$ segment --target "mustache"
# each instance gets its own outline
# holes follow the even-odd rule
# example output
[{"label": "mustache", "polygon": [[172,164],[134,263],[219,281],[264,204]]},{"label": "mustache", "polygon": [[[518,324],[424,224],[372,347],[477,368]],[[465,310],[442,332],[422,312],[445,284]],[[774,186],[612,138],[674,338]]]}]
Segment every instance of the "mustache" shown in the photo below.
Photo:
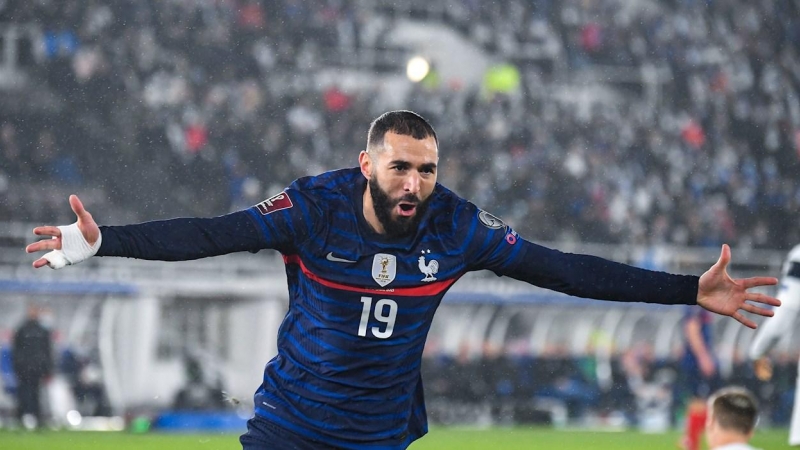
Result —
[{"label": "mustache", "polygon": [[402,202],[412,203],[416,205],[421,203],[421,201],[416,195],[409,193],[394,201],[393,204],[396,205]]}]

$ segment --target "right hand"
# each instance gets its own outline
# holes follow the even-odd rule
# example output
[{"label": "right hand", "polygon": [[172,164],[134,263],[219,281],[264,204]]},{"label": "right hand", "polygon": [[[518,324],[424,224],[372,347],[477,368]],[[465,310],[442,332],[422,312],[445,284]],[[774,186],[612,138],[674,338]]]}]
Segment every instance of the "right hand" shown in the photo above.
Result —
[{"label": "right hand", "polygon": [[[85,210],[82,203],[76,195],[71,195],[69,198],[70,207],[77,216],[77,226],[84,238],[90,246],[94,245],[100,237],[100,230],[89,212]],[[61,230],[56,226],[42,226],[34,228],[33,233],[38,236],[49,236],[50,238],[46,239],[30,244],[26,248],[26,253],[32,253],[42,251],[62,250]],[[48,261],[44,258],[40,258],[33,262],[33,268],[40,268],[48,265]]]}]

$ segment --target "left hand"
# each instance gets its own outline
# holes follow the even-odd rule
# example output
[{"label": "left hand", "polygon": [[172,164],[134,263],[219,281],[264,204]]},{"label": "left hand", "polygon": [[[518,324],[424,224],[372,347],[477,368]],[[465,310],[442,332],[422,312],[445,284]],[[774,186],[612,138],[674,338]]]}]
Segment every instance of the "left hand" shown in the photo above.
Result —
[{"label": "left hand", "polygon": [[731,259],[731,253],[728,245],[724,244],[718,261],[700,277],[698,287],[697,304],[712,312],[732,317],[744,325],[753,329],[757,328],[756,323],[744,316],[740,310],[763,316],[770,317],[774,314],[772,310],[756,306],[745,301],[749,301],[772,306],[780,306],[781,302],[776,298],[762,294],[747,292],[752,287],[775,285],[779,282],[775,277],[755,277],[739,279],[732,279],[728,274],[726,269]]}]

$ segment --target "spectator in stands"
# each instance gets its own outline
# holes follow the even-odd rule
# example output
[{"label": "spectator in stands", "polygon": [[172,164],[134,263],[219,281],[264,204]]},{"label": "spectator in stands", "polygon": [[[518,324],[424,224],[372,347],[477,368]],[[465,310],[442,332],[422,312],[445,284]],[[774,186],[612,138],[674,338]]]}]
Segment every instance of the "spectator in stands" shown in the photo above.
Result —
[{"label": "spectator in stands", "polygon": [[586,414],[591,406],[596,404],[600,397],[599,388],[589,380],[585,376],[578,366],[579,362],[577,358],[570,355],[564,346],[556,345],[539,355],[536,365],[536,378],[538,386],[535,392],[538,397],[554,399],[565,402],[569,419],[576,419],[582,417]]},{"label": "spectator in stands", "polygon": [[[466,15],[445,14],[447,25],[476,32],[466,38],[500,55],[515,55],[514,49],[555,47],[562,62],[554,68],[539,60],[520,64],[521,94],[515,99],[483,99],[460,79],[425,92],[420,84],[404,102],[412,109],[426,112],[435,122],[446,117],[449,130],[441,137],[461,150],[451,185],[462,195],[490,205],[521,233],[539,240],[573,239],[592,242],[718,246],[722,241],[753,247],[781,247],[800,240],[800,229],[787,226],[798,219],[800,188],[792,180],[800,166],[797,109],[800,75],[800,11],[797,2],[669,2],[619,10],[611,0],[593,2],[510,2],[501,6],[460,4]],[[358,145],[359,127],[378,109],[386,109],[381,92],[352,90],[330,102],[330,92],[344,92],[343,88],[303,80],[342,61],[357,61],[350,52],[362,45],[381,46],[380,19],[363,28],[361,23],[382,13],[369,2],[326,2],[319,8],[302,7],[296,2],[276,1],[267,15],[258,2],[246,1],[237,9],[228,2],[117,2],[101,5],[70,2],[49,5],[12,0],[3,3],[11,23],[37,23],[61,57],[49,57],[30,68],[32,80],[44,80],[64,107],[61,112],[40,113],[46,121],[65,125],[55,135],[64,156],[74,158],[84,183],[104,188],[114,207],[108,218],[131,221],[157,213],[166,217],[178,211],[208,214],[209,192],[226,192],[222,156],[233,147],[247,166],[261,168],[255,175],[265,191],[307,174],[340,166],[343,150]],[[576,69],[591,73],[611,69],[627,75],[597,86],[608,94],[583,100],[559,95],[571,87],[553,83]],[[206,118],[203,133],[190,132],[190,142],[203,143],[203,169],[165,149],[187,139],[179,124],[196,111]],[[133,213],[129,205],[144,186],[156,186],[168,195],[152,195],[147,209]],[[629,75],[657,66],[674,75],[672,80],[633,80]],[[37,122],[18,132],[19,144],[34,142],[46,125]],[[26,177],[11,179],[11,198],[24,196]],[[26,207],[9,212],[14,220],[38,220]],[[201,193],[190,187],[196,179],[219,183]],[[314,125],[312,135],[297,132],[298,117]],[[482,178],[457,177],[480,169]],[[493,150],[493,164],[485,164],[488,148]],[[532,180],[526,176],[534,167],[541,175]],[[400,7],[392,12],[398,17],[410,12]],[[99,159],[93,155],[101,150],[111,157]],[[513,189],[529,196],[506,195]],[[282,135],[264,136],[277,128]]]}]

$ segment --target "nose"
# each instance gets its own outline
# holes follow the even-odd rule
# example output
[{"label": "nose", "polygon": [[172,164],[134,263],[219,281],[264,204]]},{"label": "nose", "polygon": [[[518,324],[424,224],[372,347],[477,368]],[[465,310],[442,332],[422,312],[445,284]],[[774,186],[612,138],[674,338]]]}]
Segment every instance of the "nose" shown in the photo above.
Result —
[{"label": "nose", "polygon": [[404,190],[415,195],[419,193],[421,181],[419,173],[417,171],[411,170],[405,180],[404,186]]}]

